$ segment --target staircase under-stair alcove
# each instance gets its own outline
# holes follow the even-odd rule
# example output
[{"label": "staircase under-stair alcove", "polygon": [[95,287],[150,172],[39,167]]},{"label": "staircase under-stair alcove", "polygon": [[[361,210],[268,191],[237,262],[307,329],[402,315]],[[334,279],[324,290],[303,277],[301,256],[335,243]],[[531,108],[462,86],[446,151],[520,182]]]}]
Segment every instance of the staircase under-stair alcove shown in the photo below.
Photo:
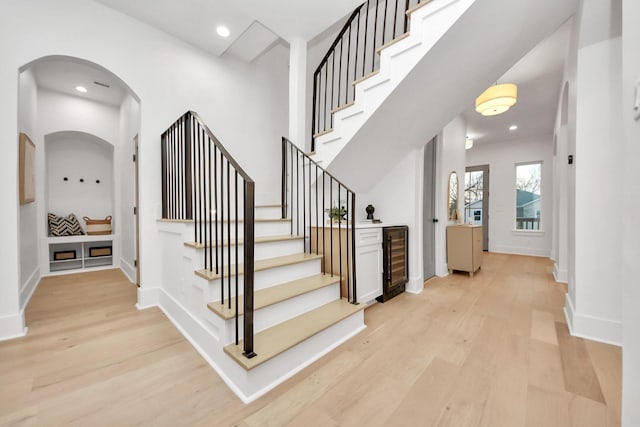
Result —
[{"label": "staircase under-stair alcove", "polygon": [[[230,155],[196,113],[187,112],[162,135],[163,217],[157,223],[162,235],[164,286],[158,299],[160,307],[216,370],[235,393],[246,402],[252,401],[364,329],[364,304],[358,304],[355,295],[354,255],[343,265],[329,267],[324,263],[323,250],[311,243],[311,230],[321,231],[327,226],[320,201],[329,202],[350,197],[349,208],[353,206],[355,195],[324,171],[286,139],[282,141],[283,164],[275,166],[283,173],[282,200],[276,205],[254,205],[254,183]],[[338,242],[337,248],[355,252],[351,242]],[[338,224],[341,230],[354,222],[351,215],[346,223]],[[343,289],[345,275],[348,290]]]},{"label": "staircase under-stair alcove", "polygon": [[[312,148],[313,158],[359,191],[367,191],[382,174],[413,149],[421,147],[470,104],[484,90],[541,40],[549,35],[574,14],[577,8],[578,0],[542,0],[533,2],[528,0],[422,0],[407,2],[404,8],[385,0],[370,0],[351,16],[314,74],[312,133]],[[366,153],[368,167],[364,170],[352,167]],[[407,25],[395,25],[402,20],[401,16],[407,15]],[[383,36],[375,36],[381,25]]]}]

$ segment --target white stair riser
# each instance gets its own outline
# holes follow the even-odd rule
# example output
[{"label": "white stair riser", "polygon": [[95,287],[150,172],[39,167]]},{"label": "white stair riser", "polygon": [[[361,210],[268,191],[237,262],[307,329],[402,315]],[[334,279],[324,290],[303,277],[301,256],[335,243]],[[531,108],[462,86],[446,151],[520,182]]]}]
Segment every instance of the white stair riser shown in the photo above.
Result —
[{"label": "white stair riser", "polygon": [[[306,367],[364,329],[364,312],[361,310],[286,351],[280,355],[245,373],[246,394],[253,400],[283,381]],[[256,354],[260,351],[257,347]]]},{"label": "white stair riser", "polygon": [[[261,331],[326,304],[327,304],[340,298],[340,293],[339,282],[296,297],[259,309],[254,312],[254,334]],[[222,339],[225,345],[230,343],[235,342],[235,318],[224,320],[225,324],[224,328],[226,332]],[[239,318],[239,325],[240,335],[243,330],[244,315]]]},{"label": "white stair riser", "polygon": [[[254,248],[254,254],[255,260],[259,260],[281,256],[292,255],[303,251],[303,241],[299,239],[295,240],[289,240],[261,243],[257,243]],[[193,251],[188,256],[194,260],[195,265],[199,268],[204,268],[205,254],[208,258],[208,250],[186,247],[188,251]],[[228,264],[229,257],[228,246],[221,246],[217,248],[219,263],[223,258],[225,264]],[[236,246],[231,246],[231,264],[236,264]],[[241,264],[243,260],[244,245],[238,245],[238,254]],[[212,253],[214,266],[216,261],[216,248]]]},{"label": "white stair riser", "polygon": [[[286,221],[263,222],[255,221],[254,233],[256,237],[287,235],[291,235],[291,227],[290,222]],[[184,242],[195,240],[195,227],[194,223],[184,223],[184,231],[182,235]],[[235,237],[235,223],[231,222],[231,229],[232,241]],[[240,223],[238,233],[240,239],[242,239],[243,231],[243,223]],[[224,223],[224,240],[226,240],[228,232],[227,223]],[[221,239],[220,228],[218,228],[219,235],[219,239]]]},{"label": "white stair riser", "polygon": [[[258,290],[319,274],[321,271],[321,259],[313,259],[303,262],[254,272],[254,289]],[[197,275],[196,279],[204,282],[209,291],[209,297],[208,301],[220,300],[220,279],[209,281]],[[239,293],[243,295],[243,275],[239,275]],[[232,295],[235,295],[235,276],[232,276]],[[227,278],[225,274],[224,293],[227,294]]]},{"label": "white stair riser", "polygon": [[333,121],[333,131],[317,138],[315,148],[319,158],[323,159],[325,165],[330,164],[337,155],[398,85],[423,57],[430,51],[433,46],[448,30],[468,8],[476,0],[450,0],[430,3],[411,14],[411,28],[409,36],[395,44],[383,50],[380,55],[379,73],[361,83],[356,85],[355,101],[353,106],[344,109],[334,114]]},{"label": "white stair riser", "polygon": [[255,219],[277,219],[281,218],[282,209],[278,206],[274,207],[270,206],[268,207],[264,207],[256,206],[255,213]]}]

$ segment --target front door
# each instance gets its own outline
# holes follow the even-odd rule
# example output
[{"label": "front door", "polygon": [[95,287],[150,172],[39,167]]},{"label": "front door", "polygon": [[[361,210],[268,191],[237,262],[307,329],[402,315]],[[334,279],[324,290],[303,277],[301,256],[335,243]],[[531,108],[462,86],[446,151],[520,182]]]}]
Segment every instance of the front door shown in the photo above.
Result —
[{"label": "front door", "polygon": [[489,214],[489,165],[480,165],[478,166],[471,166],[466,168],[465,179],[464,222],[470,224],[483,225],[483,250],[488,252]]},{"label": "front door", "polygon": [[425,146],[424,155],[423,196],[423,280],[427,280],[435,275],[435,223],[437,220],[435,217],[435,180],[436,142],[436,138],[434,138]]}]

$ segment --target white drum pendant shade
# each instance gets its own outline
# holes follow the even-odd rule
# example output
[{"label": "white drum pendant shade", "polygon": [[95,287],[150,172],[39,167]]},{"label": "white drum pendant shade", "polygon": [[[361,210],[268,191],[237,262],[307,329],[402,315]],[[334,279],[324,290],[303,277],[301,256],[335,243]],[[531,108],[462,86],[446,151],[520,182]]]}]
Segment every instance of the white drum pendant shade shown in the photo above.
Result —
[{"label": "white drum pendant shade", "polygon": [[480,95],[476,100],[476,111],[485,116],[491,116],[500,114],[505,112],[517,102],[517,86],[514,84],[501,84],[499,85],[491,86]]}]

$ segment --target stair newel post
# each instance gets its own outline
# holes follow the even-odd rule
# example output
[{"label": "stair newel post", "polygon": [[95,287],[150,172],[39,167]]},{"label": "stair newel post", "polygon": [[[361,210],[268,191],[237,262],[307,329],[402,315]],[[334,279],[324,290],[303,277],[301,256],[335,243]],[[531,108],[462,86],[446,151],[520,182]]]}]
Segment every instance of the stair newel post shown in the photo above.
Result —
[{"label": "stair newel post", "polygon": [[[244,209],[244,350],[243,355],[248,358],[252,358],[256,356],[254,349],[254,265],[255,261],[254,257],[255,197],[255,185],[253,181],[245,181],[244,188],[244,198],[245,202]],[[235,315],[238,316],[238,311]]]},{"label": "stair newel post", "polygon": [[[354,267],[352,271],[352,277],[353,299],[353,303],[358,305],[357,297],[356,274],[356,259],[355,236],[355,232],[352,228],[351,239],[351,249],[352,253],[351,260],[352,264]],[[351,192],[351,210],[352,214],[351,217],[352,221],[355,221],[356,195],[354,192]],[[355,226],[355,222],[351,223]]]},{"label": "stair newel post", "polygon": [[168,186],[167,177],[168,173],[167,164],[167,132],[162,134],[161,141],[161,163],[162,183],[161,181],[162,189],[162,218],[168,218],[168,197],[167,190]]}]

